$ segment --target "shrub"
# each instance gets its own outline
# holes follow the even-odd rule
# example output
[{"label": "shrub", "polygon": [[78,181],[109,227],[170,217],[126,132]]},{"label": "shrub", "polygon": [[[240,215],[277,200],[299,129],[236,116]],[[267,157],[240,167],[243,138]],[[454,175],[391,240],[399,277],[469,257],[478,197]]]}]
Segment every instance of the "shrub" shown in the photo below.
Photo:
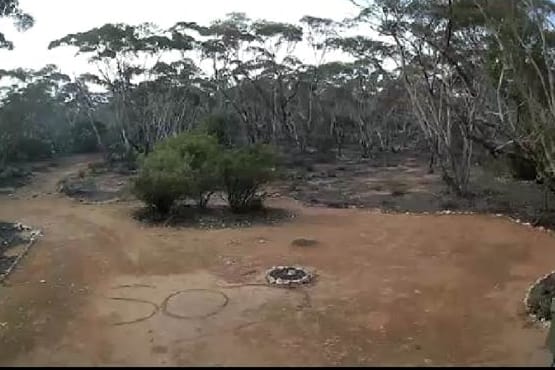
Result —
[{"label": "shrub", "polygon": [[182,134],[157,145],[149,155],[143,159],[142,166],[134,187],[136,195],[142,200],[162,213],[168,213],[176,200],[185,197],[195,197],[200,208],[205,208],[214,191],[218,188],[220,181],[218,166],[220,151],[216,139],[208,135],[202,134]]},{"label": "shrub", "polygon": [[232,147],[235,141],[234,132],[238,132],[240,130],[240,126],[236,117],[230,114],[222,113],[216,113],[208,116],[202,121],[201,130],[208,135],[215,137],[219,144],[225,147]]},{"label": "shrub", "polygon": [[205,134],[190,134],[183,134],[168,140],[163,145],[170,150],[175,150],[186,164],[189,171],[188,178],[189,178],[188,191],[186,195],[196,197],[199,208],[205,208],[212,194],[218,189],[220,181],[219,168],[219,159],[221,151],[218,145],[216,138]]},{"label": "shrub", "polygon": [[240,213],[262,207],[262,196],[259,192],[261,186],[270,181],[275,175],[275,168],[276,158],[274,153],[269,147],[262,145],[256,145],[242,148],[229,150],[224,154],[221,164],[221,171],[223,184],[225,189],[229,205],[233,212]]},{"label": "shrub", "polygon": [[[79,121],[71,128],[72,148],[73,153],[90,153],[99,151],[98,144],[98,140],[95,133],[92,128],[90,122],[86,121]],[[106,125],[101,122],[94,122],[94,123],[102,138],[105,136],[107,131]]]},{"label": "shrub", "polygon": [[52,147],[51,141],[34,138],[23,137],[17,142],[15,152],[10,159],[28,161],[44,159],[52,157],[53,152]]},{"label": "shrub", "polygon": [[532,159],[527,158],[520,152],[516,151],[515,153],[509,153],[508,157],[513,177],[518,180],[532,181],[536,179],[537,175],[536,164]]},{"label": "shrub", "polygon": [[167,147],[159,147],[147,157],[143,158],[141,168],[138,176],[134,184],[133,193],[140,199],[163,214],[169,213],[175,201],[188,192],[191,171],[177,151]]}]

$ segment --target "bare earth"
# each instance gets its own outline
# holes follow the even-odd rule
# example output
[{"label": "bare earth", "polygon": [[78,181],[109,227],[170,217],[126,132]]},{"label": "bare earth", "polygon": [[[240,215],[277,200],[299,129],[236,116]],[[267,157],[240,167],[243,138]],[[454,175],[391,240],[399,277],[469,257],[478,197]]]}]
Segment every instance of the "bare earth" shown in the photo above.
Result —
[{"label": "bare earth", "polygon": [[[129,215],[140,205],[134,202],[93,205],[85,205],[55,193],[56,181],[83,165],[84,158],[75,158],[37,176],[32,184],[19,190],[15,197],[0,196],[0,220],[22,222],[42,229],[44,234],[0,290],[0,365],[72,364],[77,365],[194,365],[333,365],[382,364],[386,365],[495,364],[546,366],[551,359],[544,345],[547,330],[527,322],[522,301],[530,284],[555,268],[555,241],[550,235],[490,216],[432,216],[386,215],[366,210],[310,208],[284,197],[271,200],[271,205],[295,210],[299,216],[285,225],[220,230],[174,229],[142,226]],[[259,285],[267,268],[282,264],[300,264],[313,269],[317,275],[315,283],[302,289],[282,289]],[[290,243],[300,237],[318,239],[318,245],[297,248]]]}]

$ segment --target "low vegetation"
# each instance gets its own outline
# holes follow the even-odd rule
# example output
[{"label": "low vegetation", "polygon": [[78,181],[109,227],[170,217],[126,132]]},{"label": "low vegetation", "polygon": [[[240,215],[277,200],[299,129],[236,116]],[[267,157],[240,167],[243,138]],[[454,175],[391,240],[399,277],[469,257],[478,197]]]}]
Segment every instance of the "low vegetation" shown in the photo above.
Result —
[{"label": "low vegetation", "polygon": [[[414,151],[428,157],[430,172],[439,173],[448,191],[461,199],[471,200],[478,194],[471,175],[476,164],[491,160],[510,164],[516,179],[540,183],[547,192],[553,192],[555,176],[555,106],[555,34],[553,2],[546,0],[393,1],[389,0],[351,0],[359,13],[342,22],[308,15],[294,23],[250,19],[246,14],[234,13],[205,25],[184,20],[165,30],[152,24],[107,24],[52,40],[48,49],[74,47],[79,58],[87,58],[94,72],[70,77],[51,64],[37,70],[0,70],[0,80],[4,87],[0,96],[0,176],[3,182],[21,162],[71,153],[100,152],[109,163],[125,163],[127,168],[142,167],[134,189],[137,196],[162,213],[168,213],[178,200],[194,199],[198,207],[205,208],[215,192],[224,192],[231,209],[238,213],[261,206],[261,187],[273,178],[274,159],[263,147],[268,144],[278,153],[336,159],[354,151],[361,160]],[[33,19],[20,8],[18,0],[5,0],[0,17],[12,19],[24,29],[33,25]],[[313,62],[300,59],[295,48],[306,48],[317,57]],[[0,48],[12,48],[12,44],[0,33]],[[401,187],[391,191],[400,200],[408,190]]]},{"label": "low vegetation", "polygon": [[220,171],[221,179],[226,195],[228,203],[232,210],[236,212],[243,212],[251,210],[259,210],[262,206],[263,193],[260,193],[261,187],[273,179],[276,173],[276,159],[274,154],[268,146],[259,145],[224,151],[220,163]]},{"label": "low vegetation", "polygon": [[195,198],[198,208],[206,208],[211,196],[216,192],[224,190],[230,208],[238,213],[261,208],[263,195],[260,191],[262,186],[273,178],[276,163],[274,155],[268,147],[261,145],[230,149],[220,146],[216,138],[206,134],[185,133],[158,144],[150,154],[142,159],[139,174],[135,181],[135,194],[148,205],[156,209],[159,213],[166,214],[170,212],[175,201]]}]

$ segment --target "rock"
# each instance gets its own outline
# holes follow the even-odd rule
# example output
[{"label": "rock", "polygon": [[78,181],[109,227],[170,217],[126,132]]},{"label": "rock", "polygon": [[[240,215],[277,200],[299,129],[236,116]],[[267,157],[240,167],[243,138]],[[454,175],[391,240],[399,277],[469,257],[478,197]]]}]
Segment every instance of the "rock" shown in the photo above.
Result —
[{"label": "rock", "polygon": [[303,247],[315,246],[316,245],[320,243],[317,240],[308,238],[296,238],[298,239],[294,239],[291,243],[292,246]]}]

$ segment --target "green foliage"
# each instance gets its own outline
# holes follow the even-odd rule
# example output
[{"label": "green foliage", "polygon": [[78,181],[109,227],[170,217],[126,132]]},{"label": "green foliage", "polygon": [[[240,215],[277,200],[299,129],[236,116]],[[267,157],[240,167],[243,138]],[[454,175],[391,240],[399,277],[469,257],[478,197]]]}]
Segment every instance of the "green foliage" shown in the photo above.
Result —
[{"label": "green foliage", "polygon": [[538,176],[535,161],[527,158],[524,155],[521,151],[516,151],[516,152],[508,154],[508,161],[512,174],[514,178],[520,180],[531,181],[536,180],[537,176]]},{"label": "green foliage", "polygon": [[196,197],[199,207],[205,208],[212,194],[219,186],[220,179],[218,170],[220,150],[217,141],[214,137],[203,134],[195,134],[187,133],[170,139],[159,146],[163,149],[176,152],[188,169],[188,182],[186,190],[183,195],[192,196]]},{"label": "green foliage", "polygon": [[252,146],[228,150],[223,156],[221,164],[222,178],[229,205],[234,212],[241,213],[261,207],[261,202],[262,196],[259,192],[261,186],[272,180],[275,176],[276,155],[268,146],[262,145],[256,145]]},{"label": "green foliage", "polygon": [[[26,30],[34,25],[34,21],[33,17],[26,13],[22,11],[20,7],[19,0],[0,0],[0,18],[6,17],[11,18],[14,22],[15,26],[20,30]],[[13,49],[13,43],[6,39],[3,33],[0,31],[0,49],[5,48],[9,50]]]},{"label": "green foliage", "polygon": [[218,168],[219,154],[219,149],[216,139],[210,136],[202,134],[182,134],[157,145],[152,153],[142,160],[140,172],[135,184],[135,194],[149,205],[155,207],[160,213],[168,213],[176,200],[187,197],[193,197],[197,199],[198,207],[205,208],[211,196],[219,186],[220,180]]},{"label": "green foliage", "polygon": [[[72,143],[71,151],[74,153],[89,153],[98,151],[98,143],[96,135],[91,127],[91,123],[86,121],[78,121],[71,129],[70,133],[71,145]],[[101,122],[94,122],[100,134],[103,138],[107,130],[106,125]]]},{"label": "green foliage", "polygon": [[50,156],[57,151],[63,151],[65,143],[70,142],[68,124],[64,117],[65,106],[59,94],[59,86],[65,83],[68,77],[59,73],[55,66],[49,65],[38,71],[31,71],[20,69],[13,71],[1,71],[0,76],[18,81],[19,85],[14,85],[7,89],[0,103],[0,164],[9,161],[42,159]]},{"label": "green foliage", "polygon": [[191,172],[188,164],[184,162],[182,157],[179,152],[168,146],[162,145],[154,150],[150,155],[142,159],[141,167],[139,175],[135,181],[133,190],[136,196],[147,204],[163,214],[169,213],[175,201],[190,191],[189,186]]},{"label": "green foliage", "polygon": [[188,133],[177,136],[157,145],[152,153],[142,160],[141,169],[135,184],[135,194],[142,200],[162,213],[168,213],[175,201],[187,197],[197,198],[197,203],[200,208],[206,207],[211,195],[223,187],[226,193],[230,207],[235,212],[245,212],[262,206],[262,196],[259,192],[261,186],[274,178],[275,174],[276,155],[268,146],[257,145],[236,149],[225,149],[219,146],[216,137],[200,133]]},{"label": "green foliage", "polygon": [[230,114],[222,113],[215,113],[206,117],[201,124],[201,131],[202,131],[216,138],[219,144],[225,147],[230,147],[234,145],[236,133],[240,130],[239,123],[236,118],[236,117]]},{"label": "green foliage", "polygon": [[186,40],[182,38],[178,40],[172,40],[171,38],[160,36],[153,24],[145,23],[135,26],[117,23],[119,24],[109,24],[83,32],[67,35],[60,39],[52,41],[49,46],[49,50],[61,46],[73,46],[78,48],[79,53],[89,54],[92,61],[98,61],[107,58],[114,58],[118,55],[134,55],[139,51],[148,53],[152,53],[161,50],[168,50],[175,47],[190,48],[190,43],[191,39]]},{"label": "green foliage", "polygon": [[37,138],[33,138],[23,137],[16,143],[17,151],[13,155],[15,156],[7,158],[13,161],[20,161],[37,160],[49,158],[53,155],[53,148],[52,144],[48,141],[42,140]]}]

